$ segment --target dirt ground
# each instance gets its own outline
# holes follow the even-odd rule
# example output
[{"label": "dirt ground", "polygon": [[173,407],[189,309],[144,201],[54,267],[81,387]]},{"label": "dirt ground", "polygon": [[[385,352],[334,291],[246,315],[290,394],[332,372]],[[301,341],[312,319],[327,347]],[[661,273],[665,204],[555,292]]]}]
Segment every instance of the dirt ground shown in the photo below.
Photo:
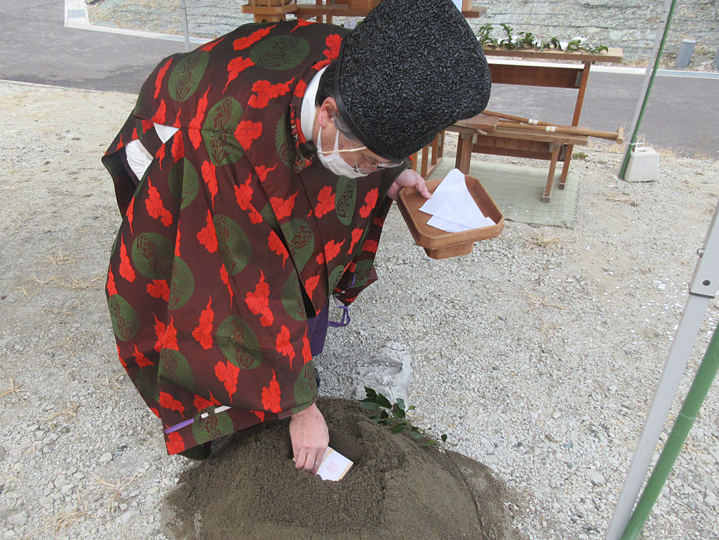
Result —
[{"label": "dirt ground", "polygon": [[[565,231],[509,222],[501,238],[478,244],[471,255],[435,262],[414,245],[398,212],[391,213],[377,259],[381,278],[353,308],[353,325],[331,335],[320,361],[325,395],[347,398],[357,363],[391,339],[401,342],[411,356],[415,375],[409,402],[417,406],[415,422],[449,436],[448,448],[487,465],[512,493],[512,527],[528,538],[603,538],[687,294],[687,285],[719,195],[719,171],[715,162],[662,156],[660,181],[633,185],[615,179],[621,155],[596,148],[571,166],[581,182],[577,228]],[[79,91],[2,82],[0,88],[4,127],[0,140],[0,314],[0,524],[5,538],[166,539],[175,534],[161,516],[170,492],[191,482],[192,465],[182,458],[166,456],[157,420],[145,407],[116,360],[114,341],[103,292],[107,258],[119,222],[110,179],[98,161],[134,103],[130,95]],[[719,538],[719,399],[714,387],[648,523],[644,538]],[[713,300],[687,371],[692,375],[719,317],[719,304]],[[684,377],[679,392],[685,394],[692,377]]]}]

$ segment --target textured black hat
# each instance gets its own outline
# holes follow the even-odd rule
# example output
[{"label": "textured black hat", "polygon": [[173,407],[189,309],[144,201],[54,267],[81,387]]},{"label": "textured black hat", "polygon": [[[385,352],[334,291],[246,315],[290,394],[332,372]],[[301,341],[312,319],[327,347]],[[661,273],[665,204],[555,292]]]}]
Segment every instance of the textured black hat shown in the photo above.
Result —
[{"label": "textured black hat", "polygon": [[490,73],[481,46],[461,13],[451,0],[384,0],[343,40],[335,82],[335,96],[340,114],[354,134],[372,151],[382,157],[393,160],[405,158],[429,144],[438,132],[457,121],[475,116],[485,109],[490,96]]}]

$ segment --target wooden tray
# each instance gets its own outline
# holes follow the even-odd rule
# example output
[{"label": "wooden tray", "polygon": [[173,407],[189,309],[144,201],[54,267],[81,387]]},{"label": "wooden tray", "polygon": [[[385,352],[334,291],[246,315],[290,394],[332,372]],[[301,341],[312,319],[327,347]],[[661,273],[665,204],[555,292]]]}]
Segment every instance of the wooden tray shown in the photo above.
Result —
[{"label": "wooden tray", "polygon": [[[426,200],[412,187],[405,187],[400,190],[397,202],[401,213],[417,245],[423,247],[430,258],[439,259],[454,257],[471,253],[475,242],[497,237],[503,229],[504,225],[503,215],[491,197],[477,178],[466,176],[465,179],[467,187],[474,200],[485,216],[489,217],[497,223],[492,226],[454,233],[450,233],[426,224],[432,216],[419,210]],[[434,192],[442,179],[438,179],[426,183],[429,192]]]}]

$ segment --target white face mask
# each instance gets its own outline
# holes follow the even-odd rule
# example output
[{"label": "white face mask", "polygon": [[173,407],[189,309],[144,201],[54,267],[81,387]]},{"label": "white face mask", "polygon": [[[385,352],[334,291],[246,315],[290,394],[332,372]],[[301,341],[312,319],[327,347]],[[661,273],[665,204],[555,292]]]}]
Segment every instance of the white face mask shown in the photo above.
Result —
[{"label": "white face mask", "polygon": [[317,154],[319,159],[323,166],[338,176],[344,176],[350,178],[358,178],[368,175],[357,171],[346,162],[341,156],[339,152],[338,142],[339,140],[339,129],[337,132],[333,151],[328,155],[324,155],[322,150],[321,135],[321,127],[320,125],[317,144]]}]

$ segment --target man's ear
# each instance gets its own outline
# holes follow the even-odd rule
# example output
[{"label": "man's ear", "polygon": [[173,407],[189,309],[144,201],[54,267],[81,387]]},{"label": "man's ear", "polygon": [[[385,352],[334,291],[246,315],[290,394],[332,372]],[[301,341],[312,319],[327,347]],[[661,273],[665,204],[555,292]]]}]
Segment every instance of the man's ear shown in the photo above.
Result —
[{"label": "man's ear", "polygon": [[319,124],[322,128],[326,128],[332,121],[333,117],[337,114],[337,108],[335,100],[331,97],[327,97],[322,104],[319,109],[319,114],[318,118]]}]

